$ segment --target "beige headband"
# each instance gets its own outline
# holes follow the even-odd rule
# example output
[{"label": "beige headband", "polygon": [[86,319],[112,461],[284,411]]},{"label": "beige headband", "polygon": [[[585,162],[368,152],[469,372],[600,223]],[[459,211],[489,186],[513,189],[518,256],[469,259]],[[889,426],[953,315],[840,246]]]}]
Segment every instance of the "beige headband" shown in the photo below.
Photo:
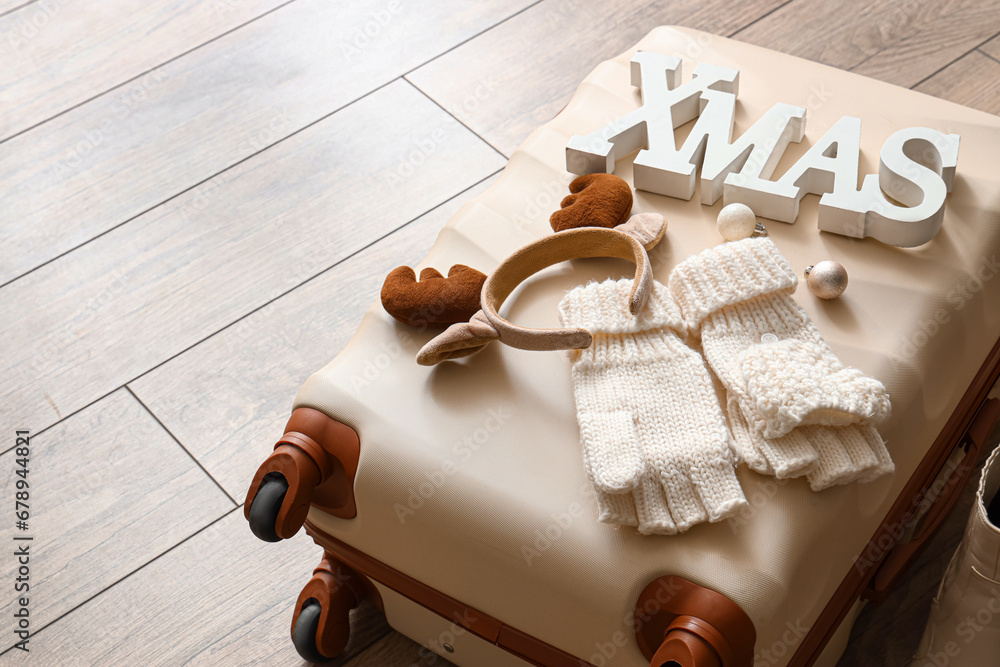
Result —
[{"label": "beige headband", "polygon": [[584,328],[534,329],[513,324],[497,314],[504,301],[522,281],[541,270],[560,262],[572,259],[596,257],[612,257],[633,261],[637,267],[629,301],[630,312],[637,314],[645,304],[652,284],[652,273],[647,252],[661,240],[667,227],[662,215],[651,213],[633,215],[628,222],[615,228],[583,227],[560,232],[543,238],[520,249],[506,259],[486,280],[481,295],[481,309],[467,322],[455,324],[429,342],[418,352],[417,360],[420,365],[434,365],[442,361],[473,355],[495,340],[515,348],[540,351],[587,348],[592,342],[592,335]]}]

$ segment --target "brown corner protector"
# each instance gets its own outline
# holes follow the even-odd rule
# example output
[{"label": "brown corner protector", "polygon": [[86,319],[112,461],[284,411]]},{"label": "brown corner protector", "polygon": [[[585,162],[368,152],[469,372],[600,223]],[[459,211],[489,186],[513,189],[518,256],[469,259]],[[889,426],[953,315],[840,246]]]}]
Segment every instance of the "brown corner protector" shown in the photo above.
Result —
[{"label": "brown corner protector", "polygon": [[[301,407],[294,410],[285,428],[286,434],[278,444],[287,443],[302,448],[306,441],[312,441],[321,449],[315,456],[322,470],[322,480],[314,489],[311,496],[311,504],[334,516],[347,519],[354,518],[357,514],[354,483],[360,456],[360,440],[355,430],[314,408]],[[306,436],[300,439],[299,434]]]}]

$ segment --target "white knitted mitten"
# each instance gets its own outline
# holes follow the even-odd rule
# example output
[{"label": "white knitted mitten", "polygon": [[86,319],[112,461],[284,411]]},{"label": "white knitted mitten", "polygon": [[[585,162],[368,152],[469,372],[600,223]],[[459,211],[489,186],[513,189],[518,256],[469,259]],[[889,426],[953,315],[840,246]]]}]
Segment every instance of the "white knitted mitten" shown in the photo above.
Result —
[{"label": "white knitted mitten", "polygon": [[890,458],[874,425],[888,416],[891,405],[883,384],[840,362],[801,307],[790,296],[797,284],[796,276],[773,242],[766,237],[721,244],[686,260],[676,267],[669,280],[670,291],[680,305],[686,326],[700,334],[706,360],[727,390],[727,409],[737,451],[752,469],[782,477],[806,475],[814,489],[875,477],[894,469]]},{"label": "white knitted mitten", "polygon": [[563,325],[586,328],[594,335],[591,347],[573,352],[572,377],[586,470],[597,492],[601,522],[637,526],[640,533],[676,534],[701,521],[719,521],[747,504],[735,472],[727,428],[708,372],[700,355],[683,343],[676,332],[681,330],[680,312],[666,288],[654,281],[648,302],[639,316],[630,315],[628,302],[632,279],[594,283],[571,290],[558,306]]}]

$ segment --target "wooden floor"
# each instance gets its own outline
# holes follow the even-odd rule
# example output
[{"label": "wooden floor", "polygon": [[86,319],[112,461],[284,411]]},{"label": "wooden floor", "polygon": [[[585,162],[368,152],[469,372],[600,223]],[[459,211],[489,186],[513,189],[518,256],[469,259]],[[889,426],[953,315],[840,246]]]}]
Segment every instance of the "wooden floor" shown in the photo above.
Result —
[{"label": "wooden floor", "polygon": [[[321,0],[108,0],[93,2],[0,0],[0,388],[2,497],[14,504],[15,428],[31,430],[31,654],[8,649],[2,661],[43,665],[300,664],[287,635],[292,605],[320,553],[302,534],[278,547],[252,538],[240,506],[252,475],[282,427],[297,387],[344,345],[390,268],[419,260],[450,215],[489,184],[527,133],[556,114],[588,71],[663,23],[695,27],[864,74],[1000,114],[1000,0],[701,1],[697,0],[594,2],[551,0],[325,2]],[[965,522],[969,502],[958,510],[896,597],[858,621],[845,665],[902,665],[920,633],[928,599]],[[427,665],[414,643],[391,631],[373,610],[362,607],[345,665]],[[13,594],[0,597],[4,649],[12,644]],[[15,578],[13,558],[0,561],[0,582]],[[14,536],[11,516],[0,531],[4,545]]]}]

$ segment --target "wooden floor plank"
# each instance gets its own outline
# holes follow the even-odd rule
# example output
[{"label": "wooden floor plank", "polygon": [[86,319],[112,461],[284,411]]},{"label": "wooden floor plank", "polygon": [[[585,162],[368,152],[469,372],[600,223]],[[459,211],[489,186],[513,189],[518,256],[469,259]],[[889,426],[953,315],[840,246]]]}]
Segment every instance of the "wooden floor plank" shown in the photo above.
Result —
[{"label": "wooden floor plank", "polygon": [[920,91],[993,114],[1000,114],[1000,63],[978,51],[973,51],[936,74],[915,88]]},{"label": "wooden floor plank", "polygon": [[350,340],[365,310],[376,300],[386,273],[402,264],[413,265],[427,252],[438,231],[462,204],[481,192],[488,185],[484,182],[325,273],[319,278],[281,298],[132,383],[131,388],[229,492],[241,501],[257,468],[269,454],[288,417],[292,399],[306,378],[324,365]]},{"label": "wooden floor plank", "polygon": [[505,0],[483,4],[449,0],[423,5],[404,3],[330,3],[323,0],[299,0],[0,146],[0,182],[5,184],[0,202],[0,285],[148,209],[326,115],[517,11],[531,0]]},{"label": "wooden floor plank", "polygon": [[965,0],[961,2],[942,0],[940,5],[935,5],[926,18],[920,21],[919,28],[902,41],[883,50],[853,69],[854,72],[907,87],[913,87],[925,80],[943,67],[964,56],[971,49],[1000,32],[1000,0]]},{"label": "wooden floor plank", "polygon": [[0,416],[6,423],[17,421],[39,430],[155,366],[499,169],[505,160],[405,81],[397,81],[254,158],[0,290],[0,312],[19,314],[0,323]]},{"label": "wooden floor plank", "polygon": [[[38,630],[232,509],[234,505],[128,391],[120,390],[31,440],[28,480],[30,518],[27,531],[14,531],[13,516],[0,527],[0,539],[11,552],[17,544],[29,544],[30,566],[28,597],[32,630]],[[14,476],[16,451],[0,456],[2,497],[10,501],[12,515],[18,476]],[[0,560],[0,575],[12,588],[19,564],[9,555]],[[10,620],[17,604],[13,590],[0,601],[0,615]],[[10,631],[4,633],[2,651],[18,641]],[[13,542],[14,535],[34,537],[31,542]]]},{"label": "wooden floor plank", "polygon": [[847,0],[835,3],[821,3],[808,0],[795,0],[736,34],[737,39],[862,74],[907,87],[913,86],[1000,31],[1000,0],[898,0],[876,3],[865,0]]},{"label": "wooden floor plank", "polygon": [[45,0],[0,17],[0,62],[4,63],[0,88],[0,142],[5,139],[178,56],[275,8],[288,0],[259,0],[207,3],[196,0],[108,0],[98,3],[69,3]]},{"label": "wooden floor plank", "polygon": [[[297,656],[288,633],[294,603],[323,552],[302,534],[279,545],[260,542],[251,534],[240,509],[233,512],[53,624],[31,640],[31,655],[15,650],[4,656],[5,664],[55,665],[305,665]],[[354,654],[388,631],[380,615],[369,613],[366,606],[359,613],[348,655]]]},{"label": "wooden floor plank", "polygon": [[719,34],[728,34],[781,4],[779,0],[756,0],[736,4],[714,1],[691,0],[650,2],[632,0],[616,3],[587,3],[568,0],[547,0],[409,74],[408,78],[481,136],[508,156],[532,130],[551,119],[568,101],[582,78],[600,62],[619,54],[658,25],[679,24]]}]

